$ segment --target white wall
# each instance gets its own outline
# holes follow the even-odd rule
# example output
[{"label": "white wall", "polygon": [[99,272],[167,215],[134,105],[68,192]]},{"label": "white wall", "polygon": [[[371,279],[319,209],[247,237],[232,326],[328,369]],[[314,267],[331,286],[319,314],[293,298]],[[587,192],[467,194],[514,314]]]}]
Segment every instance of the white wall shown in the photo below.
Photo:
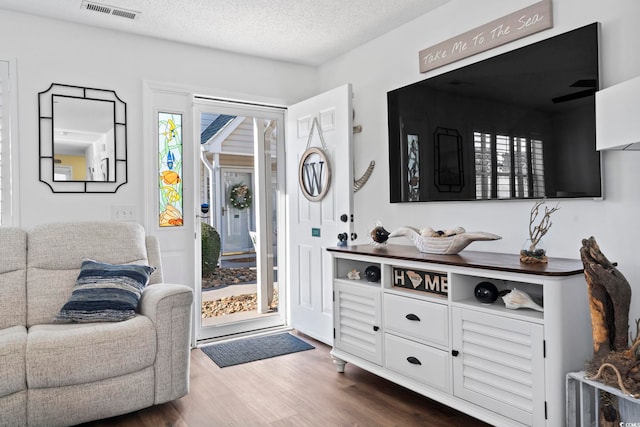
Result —
[{"label": "white wall", "polygon": [[[461,225],[467,229],[494,232],[504,237],[498,242],[475,242],[469,249],[517,254],[527,236],[529,213],[532,201],[388,204],[388,172],[386,91],[597,21],[602,23],[601,64],[601,84],[603,88],[640,75],[640,56],[636,55],[640,31],[636,21],[640,14],[640,3],[636,0],[553,0],[554,22],[553,28],[424,74],[418,72],[418,51],[531,4],[536,0],[453,0],[434,11],[322,66],[319,70],[61,22],[4,11],[0,11],[0,57],[16,58],[18,71],[20,151],[20,225],[27,226],[50,221],[109,220],[112,205],[135,205],[139,222],[143,222],[144,184],[142,173],[143,157],[142,142],[142,80],[167,82],[202,88],[208,94],[288,104],[348,82],[354,85],[355,124],[363,124],[363,132],[355,136],[355,175],[360,176],[371,159],[376,161],[376,168],[368,184],[355,194],[355,214],[358,243],[369,243],[368,233],[379,219],[389,231],[401,225],[447,227]],[[52,194],[46,185],[38,181],[38,126],[37,93],[48,88],[52,82],[115,90],[128,105],[129,183],[113,194]],[[550,256],[577,258],[582,238],[595,236],[605,254],[616,262],[634,290],[630,319],[640,318],[640,263],[638,259],[640,232],[636,226],[640,210],[640,181],[640,152],[605,152],[603,156],[605,201],[562,201],[545,240]]]},{"label": "white wall", "polygon": [[[368,243],[370,231],[379,219],[388,231],[404,225],[442,229],[460,225],[471,231],[489,231],[503,236],[501,241],[473,243],[468,249],[517,254],[528,235],[528,222],[532,201],[492,201],[482,202],[389,204],[386,92],[449,70],[597,21],[601,23],[601,88],[606,87],[640,75],[640,57],[637,53],[637,42],[640,38],[640,27],[636,24],[640,13],[640,3],[636,0],[619,0],[608,2],[597,0],[553,0],[553,28],[421,75],[418,69],[418,51],[477,27],[534,3],[537,0],[453,0],[434,11],[415,20],[322,66],[319,71],[322,89],[328,89],[350,81],[353,85],[355,117],[354,124],[362,124],[363,132],[355,136],[355,176],[359,178],[371,159],[376,161],[376,168],[368,183],[355,195],[355,220],[358,243]],[[572,258],[578,258],[582,239],[594,235],[608,259],[619,263],[619,268],[633,288],[631,323],[640,316],[640,230],[637,225],[640,214],[640,152],[604,152],[603,159],[605,201],[566,200],[560,201],[560,210],[552,215],[553,226],[544,239],[550,256]],[[393,243],[410,244],[405,240],[398,240]]]},{"label": "white wall", "polygon": [[[164,82],[198,88],[206,95],[229,97],[286,105],[312,95],[315,91],[316,69],[229,53],[79,25],[0,10],[0,58],[16,58],[18,79],[19,129],[19,154],[20,216],[18,225],[25,227],[50,221],[111,220],[111,206],[135,206],[137,222],[144,223],[144,209],[143,144],[153,145],[156,141],[143,141],[142,111],[143,81]],[[38,181],[38,92],[46,90],[52,82],[112,90],[127,104],[128,138],[128,182],[114,194],[53,194],[48,186]]]}]

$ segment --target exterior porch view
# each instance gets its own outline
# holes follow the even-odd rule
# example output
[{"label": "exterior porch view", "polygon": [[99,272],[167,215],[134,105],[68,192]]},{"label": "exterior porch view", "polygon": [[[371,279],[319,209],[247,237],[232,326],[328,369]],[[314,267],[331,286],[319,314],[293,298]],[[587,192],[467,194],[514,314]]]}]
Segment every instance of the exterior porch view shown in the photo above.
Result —
[{"label": "exterior porch view", "polygon": [[278,292],[277,269],[274,268],[273,296],[267,312],[258,312],[257,302],[258,298],[257,273],[255,254],[242,254],[240,258],[231,256],[223,256],[215,274],[211,277],[203,277],[201,314],[203,326],[219,325],[229,322],[239,322],[264,316],[270,316],[278,311]]},{"label": "exterior porch view", "polygon": [[[212,256],[220,258],[207,261],[217,265],[212,271],[202,268],[201,303],[202,328],[212,327],[216,330],[225,331],[224,325],[231,323],[242,323],[266,317],[278,316],[279,307],[277,273],[277,218],[276,187],[277,165],[275,160],[276,138],[263,133],[267,153],[271,179],[270,185],[265,185],[270,203],[261,203],[272,206],[270,213],[273,234],[266,237],[271,248],[263,264],[265,269],[273,270],[273,274],[260,275],[256,247],[258,237],[256,231],[256,204],[261,196],[258,187],[255,156],[256,150],[255,145],[260,143],[255,135],[254,127],[268,129],[270,121],[241,116],[203,112],[200,117],[201,123],[200,192],[202,210],[201,221],[213,227],[219,239],[219,252]],[[214,332],[206,335],[205,339],[227,334],[223,332]],[[246,330],[261,329],[252,322],[246,325]],[[236,327],[234,333],[247,332]]]}]

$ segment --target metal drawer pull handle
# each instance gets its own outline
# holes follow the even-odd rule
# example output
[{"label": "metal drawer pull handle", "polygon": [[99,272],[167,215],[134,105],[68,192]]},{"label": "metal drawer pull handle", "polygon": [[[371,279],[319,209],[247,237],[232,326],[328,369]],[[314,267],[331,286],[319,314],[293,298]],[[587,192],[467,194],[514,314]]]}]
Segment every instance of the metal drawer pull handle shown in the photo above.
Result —
[{"label": "metal drawer pull handle", "polygon": [[413,321],[420,321],[420,318],[416,315],[412,313],[405,315],[406,319]]},{"label": "metal drawer pull handle", "polygon": [[408,357],[407,356],[407,361],[412,364],[417,365],[421,365],[421,362],[416,357],[412,356]]}]

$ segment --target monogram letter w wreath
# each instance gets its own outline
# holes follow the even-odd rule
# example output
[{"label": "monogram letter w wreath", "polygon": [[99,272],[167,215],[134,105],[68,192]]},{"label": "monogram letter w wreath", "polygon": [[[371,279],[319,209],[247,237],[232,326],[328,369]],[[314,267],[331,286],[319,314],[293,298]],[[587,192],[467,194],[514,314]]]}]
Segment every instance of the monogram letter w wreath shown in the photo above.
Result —
[{"label": "monogram letter w wreath", "polygon": [[[304,196],[310,201],[321,201],[326,195],[330,187],[331,173],[330,164],[324,151],[326,148],[322,133],[317,122],[317,118],[314,118],[307,142],[307,147],[300,160],[298,176],[299,176],[299,185]],[[316,147],[309,147],[313,134],[315,128],[318,133],[321,142],[322,148]]]}]

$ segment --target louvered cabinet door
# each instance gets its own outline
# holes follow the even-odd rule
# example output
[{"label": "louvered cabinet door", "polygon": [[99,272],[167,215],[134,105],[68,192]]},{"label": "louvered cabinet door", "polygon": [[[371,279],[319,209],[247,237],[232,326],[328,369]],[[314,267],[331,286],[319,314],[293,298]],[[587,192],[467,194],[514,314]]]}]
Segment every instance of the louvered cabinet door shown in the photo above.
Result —
[{"label": "louvered cabinet door", "polygon": [[545,404],[543,336],[543,325],[456,307],[453,310],[453,360],[454,394],[468,401],[503,415],[528,426],[545,426]]},{"label": "louvered cabinet door", "polygon": [[381,311],[381,292],[379,288],[369,285],[355,284],[346,284],[336,281],[334,285],[334,304],[335,312],[334,326],[335,330],[334,347],[374,363],[381,365],[382,361],[382,346]]}]

